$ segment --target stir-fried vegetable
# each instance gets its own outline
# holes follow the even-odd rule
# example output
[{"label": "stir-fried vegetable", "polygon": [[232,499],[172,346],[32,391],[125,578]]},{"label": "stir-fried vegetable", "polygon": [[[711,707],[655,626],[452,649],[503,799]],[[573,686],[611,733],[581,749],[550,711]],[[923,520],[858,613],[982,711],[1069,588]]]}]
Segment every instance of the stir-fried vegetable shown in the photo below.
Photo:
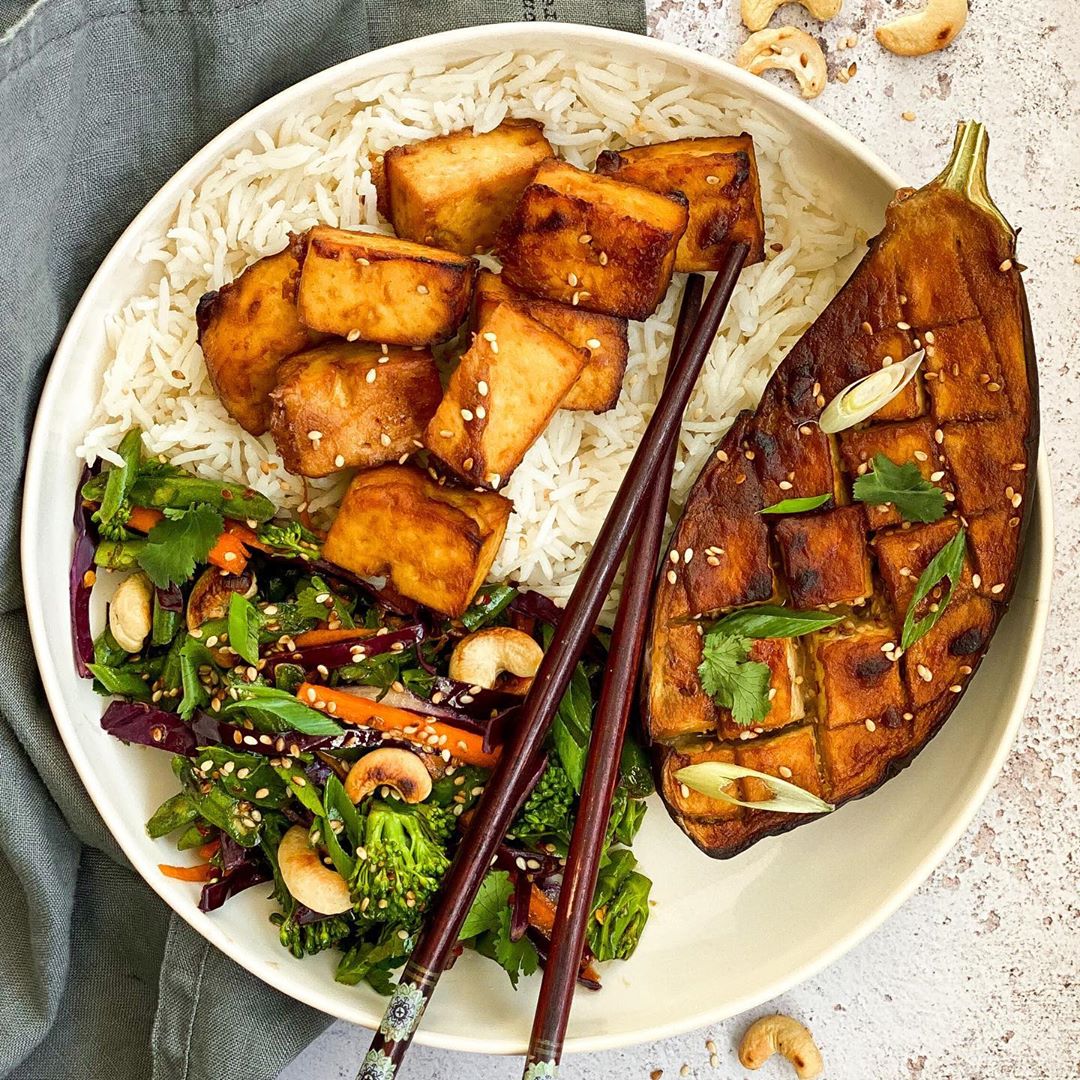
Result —
[{"label": "stir-fried vegetable", "polygon": [[[544,597],[501,584],[484,586],[459,620],[406,606],[322,559],[318,537],[298,522],[272,522],[273,508],[257,494],[222,487],[142,455],[142,433],[132,432],[121,445],[123,464],[83,479],[75,512],[79,535],[72,567],[72,623],[83,672],[110,701],[101,718],[102,728],[119,739],[169,751],[179,789],[148,820],[147,833],[158,842],[171,837],[182,857],[162,858],[161,873],[200,886],[200,908],[211,912],[245,889],[272,880],[280,941],[297,958],[335,948],[341,951],[337,980],[389,993],[490,773],[522,698],[512,685],[476,686],[449,678],[451,654],[464,636],[495,626],[511,626],[545,645],[561,611]],[[565,698],[533,790],[462,934],[472,948],[502,965],[514,982],[542,962],[554,920],[561,863],[570,842],[605,654],[599,635]],[[640,746],[628,740],[610,816],[604,867],[596,906],[604,908],[603,934],[582,959],[582,981],[598,986],[592,955],[620,957],[633,952],[647,912],[648,881],[635,871],[629,850],[652,789],[649,765]],[[146,573],[153,585],[140,593],[148,628],[137,654],[125,650],[136,641],[105,628],[91,640],[89,606],[95,563],[101,573]]]}]

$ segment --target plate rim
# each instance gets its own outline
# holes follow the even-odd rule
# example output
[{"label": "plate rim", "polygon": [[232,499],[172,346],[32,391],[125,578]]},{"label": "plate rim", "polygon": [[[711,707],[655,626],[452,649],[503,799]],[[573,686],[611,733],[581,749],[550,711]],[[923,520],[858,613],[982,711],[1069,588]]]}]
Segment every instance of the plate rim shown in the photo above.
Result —
[{"label": "plate rim", "polygon": [[[63,386],[56,358],[72,350],[80,322],[85,320],[104,281],[112,277],[124,249],[191,178],[198,177],[236,141],[250,134],[264,116],[274,113],[284,101],[305,92],[318,94],[346,81],[360,81],[366,66],[409,57],[412,50],[462,46],[522,48],[521,35],[559,34],[559,47],[566,43],[644,49],[656,58],[703,72],[741,90],[752,104],[762,98],[782,113],[792,113],[839,144],[894,188],[903,187],[904,179],[847,130],[791,94],[716,57],[673,43],[633,33],[572,23],[539,25],[520,21],[453,30],[412,39],[347,59],[288,86],[241,116],[203,146],[164,182],[117,238],[83,292],[58,343],[38,401],[25,469],[20,527],[20,555],[27,615],[38,669],[56,726],[80,780],[119,847],[152,890],[200,935],[269,986],[335,1018],[342,1018],[331,994],[291,985],[286,972],[258,955],[237,955],[213,920],[195,909],[176,910],[162,880],[138,870],[143,860],[119,841],[102,782],[74,734],[74,721],[64,706],[60,674],[49,658],[44,612],[37,609],[41,572],[29,522],[37,520],[42,499],[47,438],[43,416],[51,412]],[[1044,447],[1039,448],[1035,502],[1041,546],[1025,545],[1024,560],[1035,560],[1036,609],[1013,706],[990,763],[947,829],[888,899],[863,916],[826,949],[763,988],[720,1007],[702,1010],[631,1032],[575,1036],[566,1040],[567,1053],[604,1051],[670,1037],[721,1021],[762,1004],[817,974],[871,934],[904,903],[929,876],[967,828],[1001,772],[1026,709],[1041,659],[1048,614],[1054,541],[1050,475]],[[482,1040],[470,1035],[419,1029],[417,1042],[439,1049],[488,1054],[519,1054],[525,1051],[525,1038]],[[378,1024],[374,1014],[366,1026]]]}]

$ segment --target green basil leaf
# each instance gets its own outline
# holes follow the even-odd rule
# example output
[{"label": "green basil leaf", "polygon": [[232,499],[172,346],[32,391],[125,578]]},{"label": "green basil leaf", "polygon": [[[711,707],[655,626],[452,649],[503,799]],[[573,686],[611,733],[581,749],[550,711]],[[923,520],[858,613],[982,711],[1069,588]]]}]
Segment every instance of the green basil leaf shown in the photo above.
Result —
[{"label": "green basil leaf", "polygon": [[228,716],[242,714],[263,725],[263,729],[271,732],[292,731],[312,735],[337,735],[342,731],[341,726],[329,716],[304,704],[294,696],[283,691],[256,683],[237,688],[239,698],[226,704],[221,713]]},{"label": "green basil leaf", "polygon": [[240,593],[232,592],[230,596],[228,619],[228,629],[229,643],[236,653],[250,665],[257,665],[259,658],[259,636],[262,620],[259,610]]},{"label": "green basil leaf", "polygon": [[122,667],[111,667],[94,663],[86,665],[96,680],[108,694],[114,694],[140,701],[150,701],[151,691],[147,681],[134,669]]},{"label": "green basil leaf", "polygon": [[[902,632],[901,645],[904,651],[930,631],[943,614],[953,597],[962,572],[966,548],[966,532],[962,529],[938,551],[920,576],[913,596],[906,613]],[[940,581],[949,579],[949,590],[937,605],[937,609],[916,621],[916,612],[920,604]]]},{"label": "green basil leaf", "polygon": [[762,514],[783,514],[808,512],[819,508],[829,501],[832,497],[831,493],[825,493],[820,495],[798,498],[787,499],[775,504],[765,507],[758,512]]},{"label": "green basil leaf", "polygon": [[834,625],[842,620],[842,616],[818,611],[802,611],[774,605],[758,605],[733,612],[723,617],[713,624],[710,630],[729,635],[735,635],[753,639],[798,637]]}]

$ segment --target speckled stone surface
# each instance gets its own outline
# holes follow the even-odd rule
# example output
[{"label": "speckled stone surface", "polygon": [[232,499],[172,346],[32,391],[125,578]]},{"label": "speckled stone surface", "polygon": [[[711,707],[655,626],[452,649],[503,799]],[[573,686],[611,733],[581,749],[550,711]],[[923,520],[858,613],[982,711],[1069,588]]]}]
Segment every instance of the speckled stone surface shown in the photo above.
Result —
[{"label": "speckled stone surface", "polygon": [[[794,4],[779,12],[775,22],[800,24],[823,39],[833,72],[855,61],[858,72],[846,85],[833,80],[815,104],[916,183],[932,177],[944,162],[958,118],[986,120],[992,134],[991,191],[1011,221],[1023,229],[1020,245],[1040,358],[1043,436],[1053,470],[1057,558],[1054,602],[1041,672],[1014,750],[996,786],[962,839],[926,884],[882,928],[826,971],[752,1014],[776,1010],[797,1016],[811,1027],[824,1054],[827,1080],[1060,1080],[1080,1076],[1080,756],[1077,752],[1080,608],[1080,27],[1075,0],[972,0],[968,26],[950,49],[930,57],[903,60],[881,50],[871,29],[908,0],[846,0],[840,17],[823,28],[803,19]],[[643,1080],[660,1068],[665,1080],[685,1076],[729,1078],[750,1076],[738,1063],[734,1050],[750,1016],[664,1042],[568,1059],[562,1073],[592,1080]],[[650,0],[650,33],[728,59],[744,37],[736,0]],[[280,1080],[352,1078],[369,1038],[368,1032],[336,1023]],[[415,1046],[404,1080],[497,1080],[520,1077],[520,1061],[451,1054]],[[787,1063],[775,1058],[758,1074],[764,1080],[794,1076]],[[712,1068],[705,1040],[714,1039],[719,1063]],[[855,48],[837,48],[853,32],[860,38]]]}]

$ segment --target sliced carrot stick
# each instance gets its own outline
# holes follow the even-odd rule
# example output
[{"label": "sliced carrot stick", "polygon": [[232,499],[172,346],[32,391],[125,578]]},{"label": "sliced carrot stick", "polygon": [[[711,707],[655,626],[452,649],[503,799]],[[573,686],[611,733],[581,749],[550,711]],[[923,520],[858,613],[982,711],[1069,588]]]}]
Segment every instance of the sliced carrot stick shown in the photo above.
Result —
[{"label": "sliced carrot stick", "polygon": [[210,563],[232,574],[242,573],[246,567],[248,561],[249,553],[243,542],[234,534],[227,531],[221,534],[208,554],[207,558]]},{"label": "sliced carrot stick", "polygon": [[147,533],[164,518],[163,513],[159,510],[142,507],[132,507],[127,522],[127,526],[137,531]]},{"label": "sliced carrot stick", "polygon": [[340,628],[336,629],[315,629],[298,633],[292,637],[296,648],[312,647],[333,644],[354,639],[358,640],[375,635],[376,631],[363,628]]},{"label": "sliced carrot stick", "polygon": [[[483,751],[483,736],[422,715],[334,689],[304,682],[298,689],[297,697],[309,706],[319,709],[340,720],[386,732],[391,732],[411,741],[439,750],[447,749],[453,757],[465,763],[486,768],[493,767],[499,755]],[[431,737],[438,736],[437,744]]]},{"label": "sliced carrot stick", "polygon": [[214,869],[208,862],[194,866],[173,866],[159,863],[159,869],[161,873],[168,877],[180,880],[194,882],[205,882],[212,876]]},{"label": "sliced carrot stick", "polygon": [[532,883],[529,901],[528,920],[530,924],[538,929],[546,936],[550,938],[554,925],[556,909],[550,898]]},{"label": "sliced carrot stick", "polygon": [[220,839],[216,838],[195,849],[199,858],[208,861],[217,853],[221,845]]}]

